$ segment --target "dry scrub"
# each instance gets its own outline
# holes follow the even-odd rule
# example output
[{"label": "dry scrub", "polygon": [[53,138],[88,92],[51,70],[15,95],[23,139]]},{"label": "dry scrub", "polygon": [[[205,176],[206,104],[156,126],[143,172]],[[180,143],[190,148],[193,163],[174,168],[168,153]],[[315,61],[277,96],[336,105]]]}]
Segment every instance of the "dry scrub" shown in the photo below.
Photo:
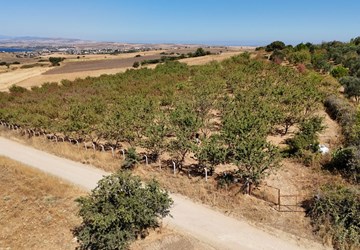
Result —
[{"label": "dry scrub", "polygon": [[74,249],[77,245],[70,230],[81,221],[76,215],[77,209],[74,199],[85,192],[64,183],[58,179],[39,172],[33,169],[23,166],[18,163],[0,156],[0,191],[1,195],[0,204],[0,249]]}]

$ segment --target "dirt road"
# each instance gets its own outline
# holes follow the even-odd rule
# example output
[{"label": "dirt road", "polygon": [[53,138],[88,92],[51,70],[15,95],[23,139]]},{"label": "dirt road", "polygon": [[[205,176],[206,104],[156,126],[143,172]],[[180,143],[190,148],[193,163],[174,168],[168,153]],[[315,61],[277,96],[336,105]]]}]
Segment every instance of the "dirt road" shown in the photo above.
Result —
[{"label": "dirt road", "polygon": [[[217,249],[274,249],[278,250],[282,249],[286,250],[299,249],[325,249],[321,245],[303,240],[299,241],[283,233],[275,232],[269,233],[247,223],[247,222],[234,219],[212,210],[202,205],[197,204],[177,194],[171,194],[174,201],[174,205],[171,211],[173,218],[168,218],[163,222],[174,228],[190,235]],[[96,168],[55,156],[4,138],[0,137],[0,155],[5,156],[58,177],[88,190],[90,190],[95,187],[98,180],[109,173],[103,171]]]}]

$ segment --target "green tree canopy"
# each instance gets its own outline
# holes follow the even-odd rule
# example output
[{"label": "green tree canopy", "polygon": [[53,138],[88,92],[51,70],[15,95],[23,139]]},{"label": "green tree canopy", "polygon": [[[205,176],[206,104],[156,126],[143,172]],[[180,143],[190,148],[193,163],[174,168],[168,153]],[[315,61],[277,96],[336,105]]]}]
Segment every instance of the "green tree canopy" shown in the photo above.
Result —
[{"label": "green tree canopy", "polygon": [[345,87],[345,94],[350,98],[354,98],[358,103],[360,100],[360,78],[356,77],[344,77],[340,79],[340,83]]},{"label": "green tree canopy", "polygon": [[281,50],[285,48],[285,46],[284,42],[280,41],[275,41],[271,43],[265,47],[265,50],[268,52],[276,50]]},{"label": "green tree canopy", "polygon": [[60,65],[60,61],[61,62],[66,58],[56,57],[50,57],[49,60],[51,62],[52,66],[58,66]]},{"label": "green tree canopy", "polygon": [[172,204],[172,201],[168,194],[161,189],[156,181],[143,185],[138,177],[134,176],[127,172],[119,172],[105,177],[97,183],[98,185],[88,196],[77,199],[80,207],[79,214],[83,220],[82,224],[74,229],[73,233],[77,238],[80,244],[79,249],[85,250],[92,249],[126,249],[129,243],[140,235],[144,235],[149,228],[155,228],[159,226],[159,219],[169,215],[169,209]]}]

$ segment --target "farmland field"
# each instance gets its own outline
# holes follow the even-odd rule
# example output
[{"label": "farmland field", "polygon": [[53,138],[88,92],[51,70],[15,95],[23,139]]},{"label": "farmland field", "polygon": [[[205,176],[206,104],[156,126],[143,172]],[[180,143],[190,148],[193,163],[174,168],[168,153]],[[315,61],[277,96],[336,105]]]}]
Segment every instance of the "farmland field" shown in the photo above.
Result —
[{"label": "farmland field", "polygon": [[[4,66],[0,66],[0,91],[5,91],[14,84],[28,88],[34,86],[38,86],[46,82],[59,82],[64,79],[69,80],[74,80],[78,78],[97,77],[103,74],[116,74],[132,68],[134,62],[140,62],[144,60],[158,59],[162,57],[162,52],[169,54],[174,53],[186,53],[193,52],[195,48],[189,48],[185,49],[176,49],[148,51],[136,53],[128,53],[116,55],[82,55],[78,57],[73,55],[66,55],[59,53],[49,55],[38,58],[17,58],[13,55],[9,53],[0,54],[0,58],[5,61],[11,62],[16,61],[20,61],[22,65],[11,65],[9,69]],[[203,56],[205,57],[182,59],[181,61],[190,65],[204,64],[213,60],[220,61],[245,51],[252,51],[254,48],[231,48],[227,50],[221,49],[209,49],[213,53],[218,53],[223,50],[222,54]],[[40,60],[48,60],[49,57],[64,57],[65,59],[60,67],[50,67],[47,65],[40,67],[40,65],[26,69],[19,68],[24,65],[35,65]],[[154,68],[155,64],[145,65],[149,68]],[[140,57],[135,56],[140,55]]]}]

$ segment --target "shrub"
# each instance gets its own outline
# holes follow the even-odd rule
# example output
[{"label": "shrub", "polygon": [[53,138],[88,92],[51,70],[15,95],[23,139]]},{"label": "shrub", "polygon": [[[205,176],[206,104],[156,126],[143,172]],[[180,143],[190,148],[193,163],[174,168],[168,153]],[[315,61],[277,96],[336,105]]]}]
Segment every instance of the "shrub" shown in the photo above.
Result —
[{"label": "shrub", "polygon": [[137,68],[140,66],[140,63],[136,61],[137,62],[134,62],[132,67]]},{"label": "shrub", "polygon": [[285,48],[285,44],[281,41],[275,41],[271,43],[265,47],[265,49],[268,53],[269,52],[276,50],[281,50]]},{"label": "shrub", "polygon": [[307,50],[299,50],[301,51],[296,51],[289,54],[288,56],[288,60],[292,63],[296,64],[301,63],[309,63],[311,60],[311,55],[309,51]]},{"label": "shrub", "polygon": [[276,63],[276,64],[280,64],[285,59],[285,55],[282,51],[278,50],[274,50],[270,57],[270,60]]},{"label": "shrub", "polygon": [[354,98],[358,103],[360,100],[360,78],[356,77],[344,77],[340,79],[340,83],[344,86],[344,91],[347,97],[350,98]]},{"label": "shrub", "polygon": [[333,154],[332,159],[325,167],[331,171],[335,171],[339,173],[345,178],[355,183],[360,183],[360,147],[346,147],[348,148],[340,149],[336,150]]},{"label": "shrub", "polygon": [[318,133],[322,131],[325,128],[322,124],[322,118],[316,116],[304,121],[299,124],[299,132],[296,133],[294,137],[287,140],[287,144],[289,145],[289,153],[297,156],[301,157],[306,165],[311,165],[316,158],[314,154],[318,152],[319,147],[318,138]]},{"label": "shrub", "polygon": [[327,97],[324,103],[327,112],[330,116],[333,119],[337,120],[341,126],[342,128],[343,136],[344,134],[346,140],[346,144],[349,145],[353,144],[356,140],[357,136],[353,132],[353,131],[355,120],[356,115],[355,110],[349,103],[342,99],[334,95]]},{"label": "shrub", "polygon": [[9,92],[12,94],[21,94],[27,92],[27,89],[23,87],[14,85],[13,85],[9,88]]},{"label": "shrub", "polygon": [[302,64],[298,64],[297,66],[297,70],[300,72],[298,73],[304,73],[306,70],[306,66],[305,65],[301,63]]},{"label": "shrub", "polygon": [[159,226],[159,218],[163,218],[169,215],[169,209],[172,204],[172,201],[167,192],[164,192],[156,181],[153,181],[148,184],[142,184],[140,178],[132,175],[126,172],[117,172],[100,180],[97,187],[86,197],[81,197],[76,200],[80,207],[79,214],[82,218],[82,224],[74,229],[73,232],[81,246],[78,248],[83,250],[92,249],[124,249],[128,248],[129,242],[134,240],[139,236],[145,236],[149,228],[155,228]]},{"label": "shrub", "polygon": [[360,195],[359,191],[341,186],[327,185],[322,187],[320,191],[307,205],[307,215],[312,219],[312,224],[316,231],[323,239],[332,243],[335,249],[356,249],[360,247]]},{"label": "shrub", "polygon": [[336,78],[340,78],[348,75],[349,74],[349,70],[346,68],[340,65],[335,67],[331,70],[330,74],[334,77]]},{"label": "shrub", "polygon": [[60,61],[61,62],[66,58],[56,57],[50,57],[49,60],[51,62],[52,66],[58,66],[60,65]]},{"label": "shrub", "polygon": [[127,152],[125,161],[122,166],[122,168],[127,169],[133,168],[134,167],[139,163],[140,159],[140,158],[136,152],[135,148],[129,148],[128,152]]}]

